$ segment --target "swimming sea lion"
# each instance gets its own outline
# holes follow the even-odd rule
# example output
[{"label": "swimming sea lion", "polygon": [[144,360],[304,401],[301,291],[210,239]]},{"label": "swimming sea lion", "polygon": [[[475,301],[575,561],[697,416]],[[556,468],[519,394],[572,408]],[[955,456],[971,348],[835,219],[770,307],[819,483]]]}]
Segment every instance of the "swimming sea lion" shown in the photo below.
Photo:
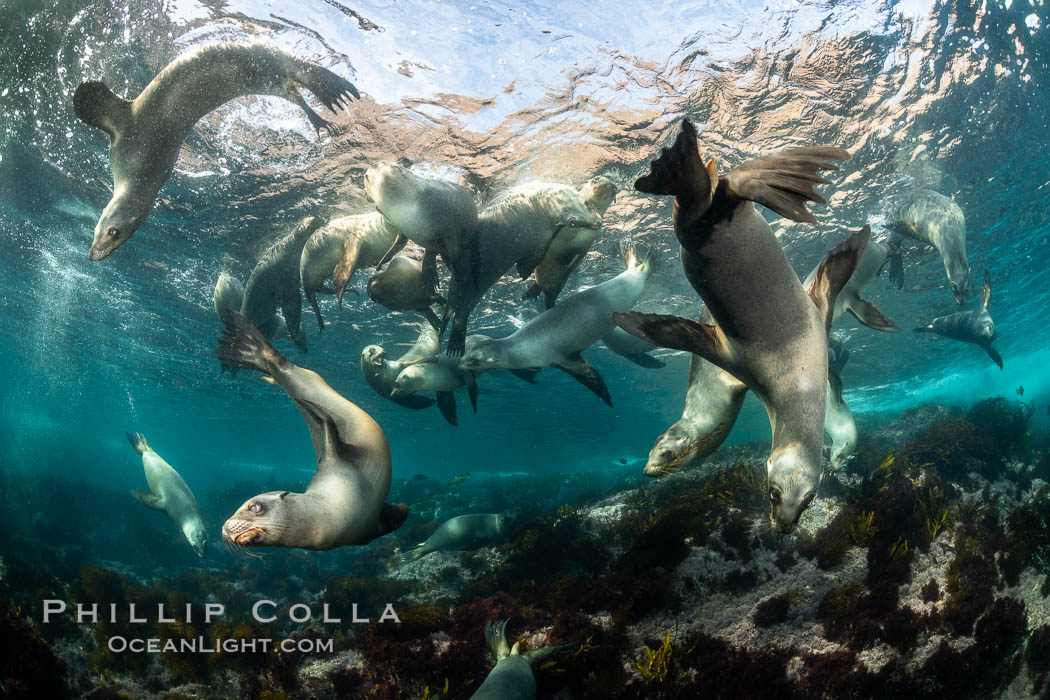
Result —
[{"label": "swimming sea lion", "polygon": [[[398,252],[406,242],[379,212],[371,213],[333,218],[309,237],[303,249],[299,263],[299,274],[304,292],[316,315],[320,330],[324,332],[324,323],[316,297],[316,293],[336,294],[340,307],[344,292],[356,269],[377,265],[389,251]],[[330,276],[334,279],[334,288],[325,285],[325,280]]]},{"label": "swimming sea lion", "polygon": [[828,351],[828,361],[829,371],[834,371],[840,375],[849,358],[849,352],[844,343],[834,336],[829,336]]},{"label": "swimming sea lion", "polygon": [[90,260],[102,260],[124,243],[148,216],[159,191],[173,169],[186,134],[200,118],[229,101],[245,95],[262,94],[283,97],[301,107],[316,130],[332,128],[307,105],[297,90],[304,87],[333,112],[359,96],[355,86],[331,71],[296,58],[282,50],[258,44],[222,43],[199,48],[169,63],[133,101],[116,97],[103,82],[84,82],[77,87],[73,99],[75,112],[81,120],[106,132],[110,138],[109,159],[113,180],[113,195],[95,227]]},{"label": "swimming sea lion", "polygon": [[527,279],[543,258],[556,236],[573,235],[580,229],[598,230],[602,219],[584,201],[579,192],[570,186],[554,183],[531,182],[516,186],[502,193],[479,213],[477,230],[471,243],[470,258],[477,261],[474,275],[466,284],[454,277],[450,283],[445,318],[446,323],[452,317],[452,330],[446,351],[457,358],[464,352],[468,317],[485,293],[514,265],[522,279]]},{"label": "swimming sea lion", "polygon": [[[239,310],[243,304],[244,294],[244,288],[240,281],[225,272],[221,272],[216,284],[213,294],[213,303],[216,314],[219,320],[224,322],[226,309]],[[304,334],[292,337],[288,330],[285,320],[280,314],[274,313],[271,319],[261,327],[270,331],[268,335],[264,332],[268,339],[280,338],[286,336],[303,352],[307,351]]]},{"label": "swimming sea lion", "polygon": [[842,383],[838,373],[829,369],[824,430],[831,442],[830,464],[832,469],[839,469],[845,464],[856,449],[857,441],[857,429],[852,412],[844,400],[842,394]]},{"label": "swimming sea lion", "polygon": [[601,338],[604,345],[613,352],[624,357],[634,363],[644,368],[662,368],[666,364],[661,360],[646,353],[658,348],[653,344],[635,337],[616,326],[612,331]]},{"label": "swimming sea lion", "polygon": [[[593,244],[598,230],[578,227],[567,231],[560,232],[551,243],[546,253],[535,269],[536,281],[524,294],[523,299],[535,298],[543,291],[545,308],[551,309],[567,280],[583,260]],[[610,180],[602,176],[596,176],[583,185],[579,191],[584,202],[600,220],[616,196],[616,185]]]},{"label": "swimming sea lion", "polygon": [[419,313],[435,328],[440,328],[441,322],[430,306],[436,303],[443,303],[444,299],[439,295],[426,283],[421,263],[409,257],[400,255],[393,258],[382,271],[373,276],[370,280],[367,287],[369,298],[392,311],[414,311]]},{"label": "swimming sea lion", "polygon": [[235,546],[273,546],[325,550],[343,546],[364,544],[399,527],[408,515],[406,505],[385,503],[391,480],[391,462],[389,446],[383,431],[367,413],[332,389],[317,373],[294,365],[278,352],[244,316],[234,311],[227,311],[226,326],[216,353],[225,367],[260,371],[284,390],[295,404],[307,425],[317,459],[317,471],[304,493],[273,491],[250,498],[227,520],[222,529],[224,540]]},{"label": "swimming sea lion", "polygon": [[508,620],[502,620],[496,623],[488,622],[485,627],[486,640],[496,664],[469,700],[535,700],[537,696],[537,687],[533,670],[535,666],[540,665],[554,653],[574,647],[576,645],[546,646],[522,654],[519,649],[519,643],[509,646],[506,639],[505,630]]},{"label": "swimming sea lion", "polygon": [[507,516],[496,514],[468,514],[452,518],[444,522],[423,542],[403,555],[403,561],[415,561],[430,553],[437,551],[451,551],[475,549],[502,538],[509,528],[511,521]]},{"label": "swimming sea lion", "polygon": [[272,320],[275,308],[280,307],[291,337],[302,342],[301,347],[305,352],[305,339],[300,326],[301,304],[299,263],[306,241],[326,221],[323,217],[309,216],[301,220],[292,231],[275,242],[260,258],[248,279],[240,312],[266,335],[272,335],[265,325]]},{"label": "swimming sea lion", "polygon": [[[457,409],[453,392],[458,388],[466,386],[472,407],[476,413],[478,391],[476,381],[477,372],[468,371],[460,367],[458,360],[445,354],[436,354],[425,358],[402,363],[403,368],[395,380],[391,398],[396,401],[420,391],[435,391],[439,410],[448,422],[454,426],[458,424]],[[468,336],[466,345],[469,351],[476,343],[488,339],[484,336],[472,336]]]},{"label": "swimming sea lion", "polygon": [[914,332],[929,332],[953,339],[975,344],[983,348],[1001,370],[1004,366],[1002,358],[992,346],[992,342],[998,337],[994,321],[988,311],[991,290],[989,273],[986,269],[982,289],[981,305],[979,309],[965,312],[959,312],[936,318],[925,326],[915,328]]},{"label": "swimming sea lion", "polygon": [[460,360],[461,368],[476,373],[500,368],[517,369],[557,367],[582,383],[611,406],[611,397],[599,372],[579,354],[615,328],[612,318],[612,312],[630,310],[641,295],[652,269],[652,263],[648,249],[635,246],[628,238],[621,242],[621,250],[627,269],[612,279],[573,295],[535,317],[515,332],[505,338],[480,340]]},{"label": "swimming sea lion", "polygon": [[[888,260],[900,257],[900,247],[881,242],[869,240],[851,277],[837,296],[832,316],[832,323],[845,311],[849,312],[861,323],[877,330],[892,332],[899,332],[899,328],[874,305],[860,298],[859,293],[881,270]],[[802,283],[807,289],[812,283],[818,270],[814,269]]]},{"label": "swimming sea lion", "polygon": [[[713,453],[727,438],[738,416],[748,389],[730,373],[693,353],[690,363],[685,405],[681,418],[665,430],[655,441],[650,451],[644,472],[648,476],[657,477],[706,457]],[[710,324],[714,320],[705,308],[700,317],[700,322]]]},{"label": "swimming sea lion", "polygon": [[469,247],[474,236],[478,220],[477,208],[470,190],[458,184],[418,176],[405,167],[384,161],[372,167],[365,173],[364,188],[366,196],[400,234],[425,249],[424,269],[428,289],[434,289],[437,283],[436,256],[440,255],[450,271],[453,278],[461,283],[471,275],[476,264],[475,251]]},{"label": "swimming sea lion", "polygon": [[419,336],[411,349],[397,360],[388,360],[384,349],[378,345],[370,345],[364,348],[360,357],[360,367],[366,382],[380,395],[408,408],[417,409],[427,408],[436,403],[434,399],[413,394],[399,395],[396,399],[391,396],[396,378],[405,367],[415,360],[437,354],[441,348],[437,331],[432,325],[423,324]]},{"label": "swimming sea lion", "polygon": [[703,299],[716,324],[704,324],[673,316],[635,313],[614,313],[616,323],[632,334],[662,346],[693,352],[725,369],[755,392],[766,408],[773,432],[772,449],[767,463],[772,523],[781,533],[793,530],[803,510],[812,502],[821,478],[827,375],[827,337],[836,295],[852,274],[870,232],[866,227],[832,250],[823,260],[807,295],[766,220],[753,207],[754,200],[793,220],[813,223],[815,219],[805,207],[807,201],[825,201],[812,189],[816,183],[828,183],[816,173],[836,167],[827,160],[849,160],[850,154],[839,148],[793,148],[741,164],[719,179],[714,161],[702,163],[695,127],[686,119],[673,146],[652,163],[650,173],[634,183],[637,191],[675,196],[674,225],[687,278]]},{"label": "swimming sea lion", "polygon": [[[941,255],[954,297],[958,304],[964,304],[968,297],[968,286],[970,274],[970,267],[967,260],[965,219],[962,209],[953,200],[935,191],[919,189],[903,202],[892,216],[886,227],[896,234],[898,239],[902,236],[911,238],[934,247]],[[900,289],[903,284],[903,265],[900,257],[891,261],[890,276]]]},{"label": "swimming sea lion", "polygon": [[205,554],[208,537],[196,500],[181,475],[152,449],[141,433],[125,433],[132,446],[141,457],[149,491],[132,490],[131,494],[147,507],[164,512],[180,530],[196,553],[203,558]]}]

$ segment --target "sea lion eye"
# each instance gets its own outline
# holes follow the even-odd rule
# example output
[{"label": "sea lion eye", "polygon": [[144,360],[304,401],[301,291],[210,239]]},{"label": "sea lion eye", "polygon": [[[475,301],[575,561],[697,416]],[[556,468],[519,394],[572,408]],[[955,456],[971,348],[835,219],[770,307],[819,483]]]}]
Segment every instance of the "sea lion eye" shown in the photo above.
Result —
[{"label": "sea lion eye", "polygon": [[770,500],[773,505],[779,505],[781,501],[781,492],[777,489],[772,489],[770,492]]},{"label": "sea lion eye", "polygon": [[120,233],[119,229],[112,226],[107,229],[106,234],[108,237],[113,238],[118,237]]},{"label": "sea lion eye", "polygon": [[257,503],[252,503],[248,508],[249,511],[255,513],[259,513],[261,510],[261,506]]},{"label": "sea lion eye", "polygon": [[953,292],[958,292],[959,289],[958,284],[953,282],[950,286]]}]

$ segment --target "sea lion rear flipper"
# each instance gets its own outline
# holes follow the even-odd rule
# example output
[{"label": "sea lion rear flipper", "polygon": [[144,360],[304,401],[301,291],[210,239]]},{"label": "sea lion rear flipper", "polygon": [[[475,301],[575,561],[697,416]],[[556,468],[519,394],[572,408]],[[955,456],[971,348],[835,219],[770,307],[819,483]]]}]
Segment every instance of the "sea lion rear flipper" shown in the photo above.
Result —
[{"label": "sea lion rear flipper", "polygon": [[144,435],[140,433],[130,433],[126,432],[125,434],[131,445],[135,450],[137,454],[141,455],[146,451],[151,449]]},{"label": "sea lion rear flipper", "polygon": [[646,353],[634,353],[622,356],[630,361],[644,368],[655,369],[666,367],[666,363],[659,359],[651,356]]},{"label": "sea lion rear flipper", "polygon": [[346,286],[354,274],[361,245],[361,238],[357,236],[349,236],[344,242],[343,256],[339,261],[333,271],[333,281],[335,285],[339,308],[342,309],[342,299]]},{"label": "sea lion rear flipper", "polygon": [[987,311],[988,305],[990,300],[991,288],[991,280],[989,271],[986,268],[984,275],[982,288],[981,305],[980,307],[982,311]]},{"label": "sea lion rear flipper", "polygon": [[152,509],[159,510],[163,510],[163,499],[159,496],[150,492],[144,492],[140,490],[131,490],[130,493],[144,505]]},{"label": "sea lion rear flipper", "polygon": [[609,392],[600,374],[594,367],[578,354],[576,356],[554,366],[570,375],[597,395],[609,406],[613,405]]},{"label": "sea lion rear flipper", "polygon": [[865,226],[828,252],[818,267],[808,292],[815,305],[824,324],[826,332],[830,331],[833,312],[837,296],[852,275],[870,236],[870,226]]},{"label": "sea lion rear flipper", "polygon": [[888,277],[891,282],[896,286],[898,290],[903,289],[904,271],[903,256],[902,258],[900,235],[894,235],[886,244],[888,251],[887,261],[889,264]]},{"label": "sea lion rear flipper", "polygon": [[730,196],[759,203],[787,218],[799,222],[816,223],[815,217],[806,208],[807,202],[826,203],[825,199],[814,190],[816,184],[829,184],[831,182],[815,174],[822,170],[838,170],[829,160],[848,161],[852,156],[844,149],[832,147],[802,147],[782,150],[767,156],[748,161],[730,171],[725,177]]},{"label": "sea lion rear flipper", "polygon": [[536,377],[540,371],[540,368],[528,368],[526,369],[509,369],[508,371],[515,376],[530,384],[537,384]]},{"label": "sea lion rear flipper", "polygon": [[611,317],[617,325],[632,335],[659,346],[693,353],[725,370],[744,383],[748,383],[739,375],[739,371],[729,354],[723,333],[717,325],[701,323],[673,315],[649,314],[638,312],[630,312],[626,313],[614,312]]},{"label": "sea lion rear flipper", "polygon": [[451,425],[456,426],[458,425],[456,402],[452,392],[437,392],[437,401],[438,407],[442,415]]},{"label": "sea lion rear flipper", "polygon": [[859,321],[865,325],[877,330],[889,332],[899,332],[900,328],[891,320],[887,317],[873,304],[857,297],[846,306],[846,309]]},{"label": "sea lion rear flipper", "polygon": [[1005,367],[1002,359],[999,353],[992,347],[989,345],[987,346],[982,346],[986,351],[993,361],[998,365],[1001,370]]},{"label": "sea lion rear flipper", "polygon": [[[330,455],[336,455],[343,462],[353,462],[356,456],[357,448],[353,445],[343,441],[339,434],[338,429],[331,415],[318,404],[304,399],[292,399],[295,403],[304,413],[319,423],[323,431],[322,439],[314,442],[319,470]],[[315,426],[310,425],[308,420],[308,426],[313,438]]]},{"label": "sea lion rear flipper", "polygon": [[378,537],[387,534],[397,529],[404,523],[408,516],[409,509],[406,503],[384,504],[379,517],[380,531]]},{"label": "sea lion rear flipper", "polygon": [[403,249],[408,242],[408,238],[399,232],[396,236],[391,246],[376,265],[376,269],[380,269],[391,261],[395,255]]},{"label": "sea lion rear flipper", "polygon": [[73,100],[75,114],[84,122],[106,132],[113,141],[132,119],[132,102],[118,97],[103,83],[99,81],[82,82],[76,89]]},{"label": "sea lion rear flipper", "polygon": [[273,375],[274,367],[289,362],[267,340],[263,334],[242,314],[232,309],[227,309],[224,318],[226,328],[220,338],[216,354],[225,368],[234,369],[250,369]]},{"label": "sea lion rear flipper", "polygon": [[664,148],[657,160],[651,162],[649,174],[635,180],[634,187],[637,191],[650,194],[675,196],[679,206],[679,214],[686,217],[681,223],[686,226],[703,216],[709,208],[713,199],[717,182],[717,174],[713,160],[705,166],[702,160],[695,126],[686,118],[682,123],[681,130],[671,148]]},{"label": "sea lion rear flipper", "polygon": [[495,659],[497,663],[510,655],[511,651],[510,647],[507,642],[505,630],[510,619],[503,619],[496,622],[490,621],[486,623],[484,630],[485,639],[489,650]]}]

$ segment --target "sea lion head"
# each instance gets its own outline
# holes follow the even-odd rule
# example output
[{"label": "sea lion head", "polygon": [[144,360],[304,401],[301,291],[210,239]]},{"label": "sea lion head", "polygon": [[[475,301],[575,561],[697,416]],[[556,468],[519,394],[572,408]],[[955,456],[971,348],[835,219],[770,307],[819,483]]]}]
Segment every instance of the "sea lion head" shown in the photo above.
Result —
[{"label": "sea lion head", "polygon": [[149,205],[144,209],[134,200],[125,196],[122,189],[118,189],[104,210],[94,229],[93,242],[89,252],[89,260],[96,261],[104,259],[131,237],[145,218],[149,210]]},{"label": "sea lion head", "polygon": [[797,444],[775,449],[767,463],[769,494],[771,505],[771,519],[774,529],[786,535],[793,531],[803,511],[812,503],[819,485],[821,472],[819,467],[812,467],[800,450]]},{"label": "sea lion head", "polygon": [[459,361],[460,369],[471,371],[479,373],[502,366],[506,359],[502,344],[496,343],[493,339],[485,337],[477,337]]},{"label": "sea lion head", "polygon": [[586,182],[579,190],[586,204],[596,212],[599,217],[603,216],[617,194],[617,187],[611,180],[603,176],[595,176]]},{"label": "sea lion head", "polygon": [[293,495],[288,491],[274,491],[258,495],[245,502],[224,524],[222,528],[223,539],[229,544],[242,547],[255,546],[280,546],[285,544],[287,534],[292,531],[296,518]]},{"label": "sea lion head", "polygon": [[371,366],[371,367],[380,368],[384,365],[386,356],[385,351],[380,345],[369,345],[362,350],[361,357],[361,361],[362,367]]},{"label": "sea lion head", "polygon": [[672,425],[657,438],[650,452],[644,471],[645,475],[653,477],[661,476],[676,468],[686,465],[695,460],[698,454],[701,441],[697,439],[694,431],[679,422]]},{"label": "sea lion head", "polygon": [[393,399],[404,398],[422,389],[425,370],[425,366],[420,364],[415,364],[404,368],[398,375],[395,381],[390,397]]},{"label": "sea lion head", "polygon": [[951,289],[957,304],[961,305],[965,304],[968,299],[968,288],[971,269],[970,266],[960,261],[951,260],[946,265],[946,270]]},{"label": "sea lion head", "polygon": [[207,531],[198,519],[184,525],[182,529],[187,540],[196,553],[201,557],[205,556],[208,539]]},{"label": "sea lion head", "polygon": [[997,335],[994,322],[989,313],[985,312],[978,316],[974,329],[975,334],[981,342],[989,344],[994,341]]},{"label": "sea lion head", "polygon": [[406,167],[385,161],[368,168],[364,177],[364,189],[367,200],[374,203],[379,210],[389,218],[388,214],[384,211],[385,205],[394,204],[400,201],[413,201],[420,184],[419,178]]}]

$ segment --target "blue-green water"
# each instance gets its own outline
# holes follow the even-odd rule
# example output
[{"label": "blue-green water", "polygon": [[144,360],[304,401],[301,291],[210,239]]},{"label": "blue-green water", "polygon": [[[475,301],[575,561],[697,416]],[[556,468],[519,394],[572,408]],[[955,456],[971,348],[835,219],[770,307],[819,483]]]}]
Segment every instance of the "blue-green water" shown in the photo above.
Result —
[{"label": "blue-green water", "polygon": [[[1027,1],[993,2],[674,3],[626,8],[614,3],[392,2],[38,2],[7,0],[0,13],[0,469],[22,484],[47,473],[116,494],[106,507],[126,508],[133,523],[169,526],[123,493],[144,486],[141,465],[123,433],[140,430],[200,496],[226,491],[237,484],[302,486],[316,465],[304,424],[288,397],[251,373],[221,374],[214,350],[221,326],[212,309],[212,289],[221,270],[246,278],[259,254],[301,216],[333,204],[351,213],[371,211],[361,189],[364,170],[381,159],[399,159],[442,177],[468,176],[481,205],[514,183],[543,179],[577,185],[600,173],[620,187],[593,249],[561,297],[620,273],[619,240],[627,234],[655,249],[658,266],[636,308],[695,317],[699,300],[681,272],[669,201],[633,192],[632,184],[686,116],[700,126],[703,149],[723,170],[758,154],[793,145],[826,144],[848,149],[854,158],[833,176],[815,226],[791,223],[765,212],[798,274],[804,277],[828,249],[864,223],[878,236],[897,203],[919,186],[939,191],[957,201],[966,217],[973,308],[982,271],[990,270],[1002,372],[977,347],[930,336],[878,333],[845,316],[834,327],[849,349],[844,395],[863,429],[883,425],[909,408],[932,402],[967,407],[991,395],[1021,398],[1034,406],[1033,430],[1047,426],[1050,328],[1050,182],[1046,176],[1050,135],[1050,12]],[[320,336],[310,310],[303,311],[309,353],[301,355],[286,339],[275,342],[295,363],[311,368],[376,419],[390,440],[395,481],[423,474],[442,482],[467,470],[476,475],[604,472],[606,487],[639,474],[654,438],[681,415],[689,359],[682,353],[656,351],[667,367],[644,370],[598,344],[584,353],[609,385],[613,409],[561,372],[546,369],[533,387],[501,371],[481,376],[478,414],[459,396],[460,426],[449,426],[436,410],[408,411],[376,395],[363,380],[357,362],[362,347],[379,342],[394,356],[417,336],[418,317],[387,312],[362,293],[371,271],[359,271],[341,311],[332,297],[320,297],[329,330]],[[363,95],[339,120],[345,131],[318,139],[297,107],[277,98],[241,98],[209,114],[192,131],[150,217],[127,244],[102,262],[88,261],[92,227],[110,195],[106,136],[75,119],[71,93],[83,80],[102,79],[119,94],[133,97],[171,60],[202,43],[245,38],[270,42],[352,80]],[[880,276],[862,294],[905,330],[956,310],[936,252],[908,250],[903,291]],[[509,275],[493,288],[471,317],[471,331],[503,337],[542,309],[519,299],[527,284]],[[728,444],[769,441],[769,424],[761,405],[750,396]],[[105,559],[140,567],[133,549]],[[208,512],[215,540],[228,512]],[[45,520],[57,514],[27,514],[13,501],[3,510]],[[228,495],[234,508],[249,492]],[[187,547],[182,567],[197,563]]]}]

